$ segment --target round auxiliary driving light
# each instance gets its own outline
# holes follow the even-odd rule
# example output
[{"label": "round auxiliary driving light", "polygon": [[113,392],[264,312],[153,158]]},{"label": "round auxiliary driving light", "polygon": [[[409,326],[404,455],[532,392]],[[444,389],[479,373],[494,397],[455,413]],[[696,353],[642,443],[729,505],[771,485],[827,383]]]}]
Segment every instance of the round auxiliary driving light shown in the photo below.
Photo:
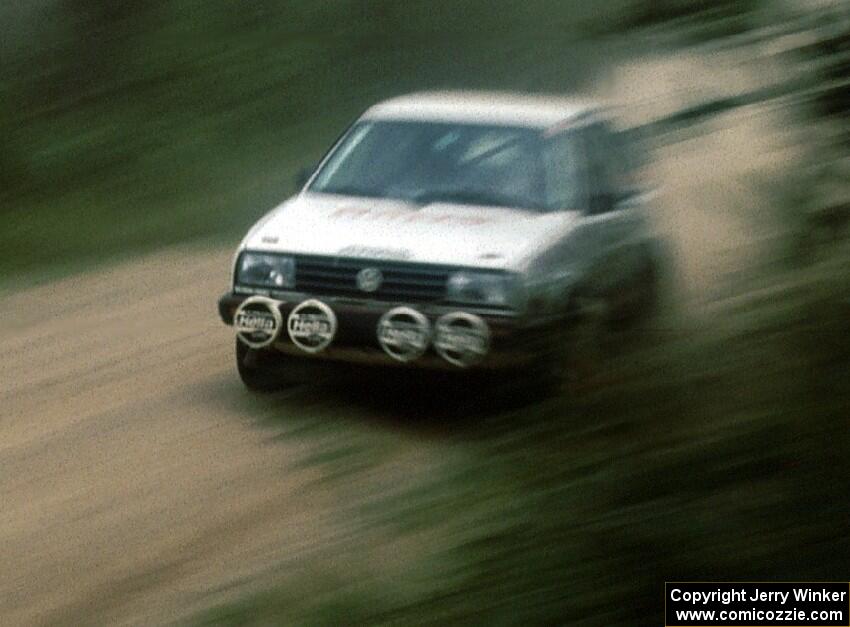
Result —
[{"label": "round auxiliary driving light", "polygon": [[324,303],[314,299],[309,299],[299,304],[290,313],[287,322],[287,329],[289,337],[296,346],[308,353],[318,353],[325,349],[333,340],[337,331],[337,319],[332,309]]},{"label": "round auxiliary driving light", "polygon": [[434,336],[434,347],[438,354],[451,364],[464,368],[474,365],[482,360],[489,353],[490,341],[490,333],[486,322],[478,316],[463,312],[455,312],[444,315],[436,322]]},{"label": "round auxiliary driving light", "polygon": [[258,349],[271,345],[277,338],[283,325],[283,320],[279,308],[280,302],[261,296],[252,296],[241,303],[234,313],[234,327],[238,339],[248,347]]},{"label": "round auxiliary driving light", "polygon": [[427,349],[431,338],[431,326],[429,320],[423,314],[416,310],[408,307],[397,307],[385,313],[381,318],[377,327],[377,338],[384,351],[395,360],[403,362],[410,362],[422,356]]}]

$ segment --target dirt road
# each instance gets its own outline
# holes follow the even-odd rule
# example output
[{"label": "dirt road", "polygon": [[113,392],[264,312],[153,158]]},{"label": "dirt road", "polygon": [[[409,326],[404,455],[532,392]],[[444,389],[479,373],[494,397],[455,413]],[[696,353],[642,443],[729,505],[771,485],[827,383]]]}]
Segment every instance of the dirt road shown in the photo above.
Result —
[{"label": "dirt road", "polygon": [[[158,623],[208,602],[221,590],[286,562],[332,546],[341,525],[324,524],[331,511],[340,509],[331,491],[307,488],[318,477],[304,461],[310,452],[298,437],[280,439],[286,432],[319,423],[347,438],[345,420],[357,420],[357,409],[340,413],[308,390],[290,397],[256,398],[243,391],[232,369],[232,335],[214,316],[214,298],[226,283],[229,252],[173,253],[4,298],[0,344],[7,357],[0,366],[2,405],[0,452],[0,613],[5,624]],[[386,463],[397,457],[412,465],[428,444],[418,442],[412,456],[405,454],[412,444],[399,437]],[[309,438],[314,450],[324,437],[320,430]],[[358,431],[369,431],[368,423],[359,423]]]},{"label": "dirt road", "polygon": [[[227,286],[230,251],[178,250],[3,297],[0,310],[0,504],[0,615],[4,624],[157,624],[171,622],[276,578],[306,574],[302,581],[346,573],[352,580],[375,563],[389,576],[440,535],[439,522],[413,539],[366,535],[361,495],[401,492],[410,484],[464,462],[466,448],[438,437],[443,426],[409,420],[400,407],[370,403],[368,392],[353,401],[332,388],[307,386],[265,398],[244,391],[233,370],[233,335],[215,316],[215,299]],[[757,266],[750,242],[753,224],[751,172],[779,158],[740,129],[681,144],[664,161],[660,175],[668,181],[658,219],[665,231],[675,233],[685,300],[700,309],[742,265]],[[334,481],[334,468],[345,472],[344,481]]]}]

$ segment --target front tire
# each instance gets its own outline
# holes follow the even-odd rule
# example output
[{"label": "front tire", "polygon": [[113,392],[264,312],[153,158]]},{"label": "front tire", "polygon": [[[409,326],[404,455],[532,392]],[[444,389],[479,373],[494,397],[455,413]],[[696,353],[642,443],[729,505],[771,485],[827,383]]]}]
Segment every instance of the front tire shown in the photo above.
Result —
[{"label": "front tire", "polygon": [[610,322],[610,306],[604,298],[584,296],[573,299],[570,312],[559,329],[552,336],[546,351],[532,372],[533,387],[546,396],[566,396],[575,400],[581,398],[600,381],[606,362],[606,339]]},{"label": "front tire", "polygon": [[287,385],[280,368],[281,356],[270,350],[258,349],[251,349],[237,338],[235,351],[237,370],[245,387],[252,391],[259,392],[272,392],[284,389]]}]

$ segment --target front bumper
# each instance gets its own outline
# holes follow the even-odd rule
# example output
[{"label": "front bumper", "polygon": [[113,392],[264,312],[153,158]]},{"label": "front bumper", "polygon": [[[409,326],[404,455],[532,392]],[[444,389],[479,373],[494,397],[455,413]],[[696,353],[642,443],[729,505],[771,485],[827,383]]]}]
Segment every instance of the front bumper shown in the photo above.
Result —
[{"label": "front bumper", "polygon": [[[285,329],[280,332],[271,347],[279,352],[308,358],[374,365],[402,366],[435,369],[455,369],[459,368],[442,358],[432,346],[420,357],[408,362],[398,361],[385,352],[378,340],[377,329],[383,315],[401,304],[347,298],[317,297],[308,294],[288,293],[275,297],[282,319],[286,321],[293,309],[306,300],[316,297],[331,308],[336,316],[338,326],[332,343],[319,353],[307,353],[291,341]],[[485,322],[489,332],[489,346],[487,354],[474,366],[478,369],[503,369],[527,363],[543,351],[551,337],[550,333],[555,321],[540,317],[532,318],[506,313],[444,305],[422,304],[412,306],[434,325],[442,316],[460,311],[473,314]],[[220,298],[218,303],[219,315],[225,324],[232,325],[236,311],[249,295],[228,292]]]}]

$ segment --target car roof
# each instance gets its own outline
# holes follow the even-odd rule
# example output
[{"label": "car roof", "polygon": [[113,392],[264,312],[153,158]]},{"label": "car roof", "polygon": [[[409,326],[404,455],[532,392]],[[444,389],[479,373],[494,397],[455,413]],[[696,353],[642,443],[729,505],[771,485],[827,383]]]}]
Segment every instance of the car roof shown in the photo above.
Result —
[{"label": "car roof", "polygon": [[362,117],[366,119],[384,119],[453,122],[548,128],[598,111],[602,108],[589,101],[563,96],[512,93],[446,91],[442,92],[423,92],[396,97],[374,105]]}]

